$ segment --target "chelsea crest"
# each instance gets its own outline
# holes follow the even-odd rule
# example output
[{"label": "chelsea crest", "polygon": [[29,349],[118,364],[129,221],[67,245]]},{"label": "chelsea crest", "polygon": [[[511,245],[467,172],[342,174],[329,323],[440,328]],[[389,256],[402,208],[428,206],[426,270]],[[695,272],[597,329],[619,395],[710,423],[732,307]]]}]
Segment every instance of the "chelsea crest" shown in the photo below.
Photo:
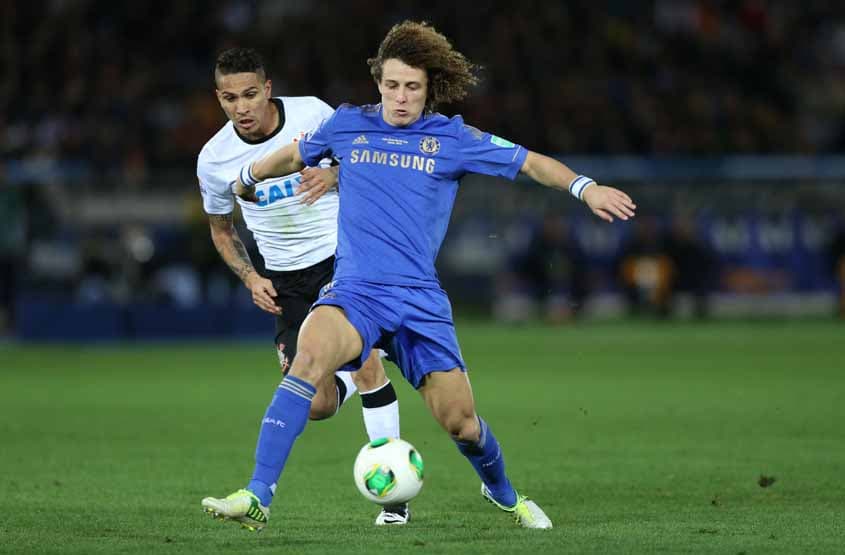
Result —
[{"label": "chelsea crest", "polygon": [[434,137],[426,136],[420,140],[419,147],[420,151],[425,154],[433,156],[439,152],[440,148],[440,144],[439,140]]}]

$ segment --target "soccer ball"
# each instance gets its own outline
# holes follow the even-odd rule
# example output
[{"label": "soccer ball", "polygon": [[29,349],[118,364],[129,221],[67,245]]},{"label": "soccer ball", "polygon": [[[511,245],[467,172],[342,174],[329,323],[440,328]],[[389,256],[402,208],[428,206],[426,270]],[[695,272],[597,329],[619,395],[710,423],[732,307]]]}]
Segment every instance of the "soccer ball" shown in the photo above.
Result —
[{"label": "soccer ball", "polygon": [[364,445],[358,453],[353,470],[355,483],[361,493],[366,499],[381,505],[392,505],[406,502],[418,495],[423,483],[424,465],[420,454],[410,443],[398,438],[380,438]]}]

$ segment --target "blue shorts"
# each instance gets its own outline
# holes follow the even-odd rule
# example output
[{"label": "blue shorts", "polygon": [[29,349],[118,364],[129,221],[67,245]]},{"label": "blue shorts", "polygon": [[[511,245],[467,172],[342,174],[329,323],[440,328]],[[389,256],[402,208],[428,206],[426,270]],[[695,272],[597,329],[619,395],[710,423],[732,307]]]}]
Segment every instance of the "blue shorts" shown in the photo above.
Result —
[{"label": "blue shorts", "polygon": [[327,305],[336,306],[344,310],[348,320],[359,333],[363,342],[362,354],[342,369],[347,370],[358,370],[374,347],[386,350],[389,359],[398,366],[406,379],[415,389],[420,387],[426,375],[438,371],[448,371],[457,367],[465,371],[465,365],[460,352],[452,316],[451,305],[445,292],[440,288],[426,288],[376,284],[367,282],[342,280],[329,283],[321,290],[320,295],[314,306]]}]

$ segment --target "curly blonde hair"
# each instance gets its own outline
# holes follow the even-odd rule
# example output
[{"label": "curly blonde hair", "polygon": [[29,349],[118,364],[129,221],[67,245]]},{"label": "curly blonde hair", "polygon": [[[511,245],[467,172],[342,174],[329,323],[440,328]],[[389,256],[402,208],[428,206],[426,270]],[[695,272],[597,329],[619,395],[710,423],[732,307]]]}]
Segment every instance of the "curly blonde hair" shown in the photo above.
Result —
[{"label": "curly blonde hair", "polygon": [[397,59],[409,66],[425,70],[428,77],[428,87],[425,110],[433,111],[439,104],[460,101],[467,96],[469,87],[477,84],[478,79],[475,73],[479,68],[466,59],[463,54],[455,50],[447,38],[426,22],[406,21],[393,26],[382,41],[376,56],[367,60],[372,76],[378,84],[381,80],[384,62],[389,59]]}]

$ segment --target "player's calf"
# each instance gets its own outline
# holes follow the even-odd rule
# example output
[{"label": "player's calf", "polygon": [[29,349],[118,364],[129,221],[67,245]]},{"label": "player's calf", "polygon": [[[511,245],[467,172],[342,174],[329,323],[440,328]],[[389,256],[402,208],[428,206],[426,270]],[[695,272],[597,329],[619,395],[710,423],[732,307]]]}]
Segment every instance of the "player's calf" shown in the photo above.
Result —
[{"label": "player's calf", "polygon": [[359,391],[373,391],[378,389],[385,385],[388,380],[381,359],[380,350],[374,349],[358,371],[352,373],[352,378]]},{"label": "player's calf", "polygon": [[459,440],[455,442],[458,449],[467,459],[473,467],[494,500],[503,506],[510,507],[517,503],[518,497],[506,474],[504,457],[500,445],[487,424],[482,418],[476,417],[479,430],[478,437],[474,440],[463,441]]},{"label": "player's calf", "polygon": [[346,383],[335,375],[326,375],[323,380],[318,384],[317,393],[313,399],[309,415],[309,419],[314,420],[321,420],[329,418],[335,414],[339,408],[340,404],[345,400],[347,392],[347,387]]},{"label": "player's calf", "polygon": [[[327,375],[321,383],[317,384],[317,393],[312,401],[312,405],[309,414],[309,420],[324,420],[336,414],[342,404],[357,391],[356,381],[350,376],[351,372],[337,372],[333,376]],[[276,344],[276,349],[280,363],[280,367],[283,379],[290,371],[290,363],[293,357],[289,356],[288,352],[296,352],[295,345]],[[381,373],[385,381],[383,367]]]}]

